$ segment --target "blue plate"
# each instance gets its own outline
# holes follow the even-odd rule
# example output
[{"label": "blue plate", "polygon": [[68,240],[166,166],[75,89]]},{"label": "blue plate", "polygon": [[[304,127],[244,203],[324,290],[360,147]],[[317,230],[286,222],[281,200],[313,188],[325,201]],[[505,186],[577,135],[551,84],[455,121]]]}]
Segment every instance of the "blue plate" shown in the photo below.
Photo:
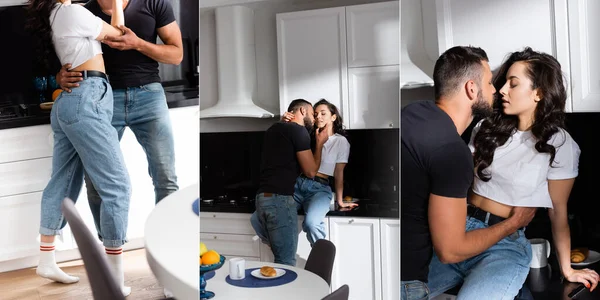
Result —
[{"label": "blue plate", "polygon": [[195,200],[192,205],[192,210],[193,210],[195,214],[199,215],[199,198]]}]

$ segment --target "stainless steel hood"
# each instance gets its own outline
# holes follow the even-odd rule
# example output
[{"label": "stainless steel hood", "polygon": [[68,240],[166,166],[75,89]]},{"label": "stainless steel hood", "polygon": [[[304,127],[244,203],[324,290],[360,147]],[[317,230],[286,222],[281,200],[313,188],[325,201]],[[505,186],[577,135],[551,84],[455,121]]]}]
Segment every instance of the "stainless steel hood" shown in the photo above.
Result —
[{"label": "stainless steel hood", "polygon": [[216,105],[200,111],[200,118],[244,117],[251,118],[273,118],[274,114],[254,104],[253,97],[256,93],[257,87],[254,30],[254,12],[249,8],[242,6],[228,6],[215,8],[216,24],[217,62],[218,82],[218,100]]},{"label": "stainless steel hood", "polygon": [[421,0],[401,0],[401,44],[400,71],[400,85],[402,89],[417,88],[428,86],[433,86],[433,81],[432,76],[433,72],[434,62],[428,55],[425,42],[422,2]]}]

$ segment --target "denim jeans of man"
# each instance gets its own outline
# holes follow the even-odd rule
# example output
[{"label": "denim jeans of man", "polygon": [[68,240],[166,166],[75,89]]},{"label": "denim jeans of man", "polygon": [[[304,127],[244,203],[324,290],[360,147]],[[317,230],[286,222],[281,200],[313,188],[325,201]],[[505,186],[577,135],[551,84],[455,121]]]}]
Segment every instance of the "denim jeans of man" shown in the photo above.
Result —
[{"label": "denim jeans of man", "polygon": [[285,195],[271,194],[267,197],[263,192],[256,195],[256,210],[251,218],[251,223],[257,234],[263,241],[270,245],[272,251],[274,256],[274,262],[292,266],[296,265],[296,256],[298,240],[297,217],[297,207],[296,203],[291,195]]},{"label": "denim jeans of man", "polygon": [[401,300],[429,300],[429,290],[426,283],[416,280],[410,281],[401,281],[400,289]]},{"label": "denim jeans of man", "polygon": [[79,87],[73,88],[71,93],[63,92],[56,100],[51,111],[51,126],[54,136],[54,142],[51,179],[42,194],[40,235],[57,235],[66,224],[61,209],[61,203],[66,196],[76,201],[82,187],[85,169],[92,184],[96,186],[103,203],[98,209],[98,225],[104,236],[103,244],[107,247],[120,247],[125,243],[128,221],[130,190],[129,176],[122,155],[116,130],[111,124],[113,113],[113,93],[107,80],[97,77],[89,77],[80,82]]},{"label": "denim jeans of man", "polygon": [[302,227],[311,246],[319,239],[324,239],[326,235],[324,219],[329,211],[331,199],[333,194],[330,186],[324,184],[314,180],[307,178],[303,176],[299,176],[295,184],[294,199],[297,202],[298,208],[302,207],[305,215]]},{"label": "denim jeans of man", "polygon": [[[523,285],[529,272],[529,267],[532,257],[531,245],[525,236],[524,230],[519,230],[504,238],[490,248],[478,255],[459,263],[451,264],[442,264],[434,252],[432,260],[429,267],[428,286],[430,290],[430,296],[434,297],[455,286],[462,282],[462,286],[456,298],[468,300],[475,299],[513,300]],[[486,223],[474,218],[467,217],[466,231],[489,227]]]},{"label": "denim jeans of man", "polygon": [[[175,160],[173,135],[169,113],[163,88],[160,83],[153,83],[138,87],[133,87],[125,89],[117,89],[113,90],[114,98],[114,112],[111,125],[118,131],[118,140],[122,138],[125,128],[129,127],[146,154],[148,165],[148,172],[153,182],[155,193],[155,203],[172,193],[178,190],[177,179],[175,167]],[[88,179],[85,175],[85,180],[89,205],[97,228],[100,240],[103,239],[104,234],[98,227],[100,216],[102,198],[93,184]]]}]

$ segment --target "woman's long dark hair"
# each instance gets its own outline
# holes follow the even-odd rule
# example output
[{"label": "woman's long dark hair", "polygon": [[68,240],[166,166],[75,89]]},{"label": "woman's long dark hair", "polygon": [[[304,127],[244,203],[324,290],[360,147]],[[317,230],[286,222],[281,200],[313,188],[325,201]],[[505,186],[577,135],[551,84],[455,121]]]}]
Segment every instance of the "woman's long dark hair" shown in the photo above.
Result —
[{"label": "woman's long dark hair", "polygon": [[[346,130],[343,127],[343,120],[341,115],[338,109],[335,105],[324,99],[321,99],[313,105],[314,110],[321,105],[326,105],[331,114],[332,115],[336,115],[336,120],[333,121],[333,132],[341,135],[347,138]],[[311,139],[313,151],[315,147],[316,137],[315,139],[316,131],[317,126],[315,126],[311,133]]]},{"label": "woman's long dark hair", "polygon": [[54,6],[57,2],[54,0],[28,0],[26,8],[27,12],[26,29],[33,36],[32,40],[34,49],[36,65],[44,72],[55,71],[51,69],[51,59],[56,57],[54,46],[52,40],[52,34],[50,14]]},{"label": "woman's long dark hair", "polygon": [[[548,144],[548,140],[564,126],[565,115],[564,110],[567,96],[560,64],[555,58],[548,54],[534,51],[527,46],[523,51],[514,52],[500,68],[494,80],[494,86],[498,92],[505,84],[507,72],[514,63],[520,61],[526,63],[526,73],[532,82],[532,89],[539,89],[541,96],[534,113],[534,119],[531,131],[536,140],[535,148],[539,153],[550,153],[549,166],[554,161],[556,150],[554,146]],[[516,130],[518,125],[518,117],[504,114],[502,102],[502,96],[498,93],[494,101],[494,114],[483,121],[479,130],[474,138],[474,163],[477,175],[482,181],[489,181],[492,176],[488,173],[484,173],[485,169],[491,165],[496,148],[505,144],[506,142]]]}]

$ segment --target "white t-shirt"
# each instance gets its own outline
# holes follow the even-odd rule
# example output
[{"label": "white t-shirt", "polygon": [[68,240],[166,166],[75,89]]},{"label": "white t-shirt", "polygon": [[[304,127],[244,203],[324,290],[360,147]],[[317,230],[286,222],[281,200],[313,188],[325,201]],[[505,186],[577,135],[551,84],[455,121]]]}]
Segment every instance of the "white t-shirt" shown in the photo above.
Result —
[{"label": "white t-shirt", "polygon": [[349,155],[350,149],[350,145],[346,138],[339,134],[335,134],[330,136],[323,146],[321,157],[321,163],[318,172],[329,176],[333,176],[336,163],[347,163]]},{"label": "white t-shirt", "polygon": [[[506,143],[495,150],[493,163],[483,171],[491,175],[491,179],[487,183],[475,176],[472,189],[475,193],[501,203],[512,206],[535,207],[541,207],[554,208],[548,189],[548,180],[554,180],[569,179],[577,177],[580,152],[579,146],[565,130],[561,128],[558,132],[551,137],[548,143],[557,148],[553,165],[549,165],[550,153],[539,153],[535,148],[536,139],[530,131],[517,131],[508,139]],[[469,148],[474,152],[473,140],[480,127],[482,120],[473,129]]]},{"label": "white t-shirt", "polygon": [[81,5],[75,4],[66,5],[57,3],[50,14],[50,19],[52,31],[52,37],[56,53],[62,65],[69,63],[75,68],[98,54],[102,53],[101,45],[99,41],[95,40],[101,32],[103,25],[103,21]]}]

